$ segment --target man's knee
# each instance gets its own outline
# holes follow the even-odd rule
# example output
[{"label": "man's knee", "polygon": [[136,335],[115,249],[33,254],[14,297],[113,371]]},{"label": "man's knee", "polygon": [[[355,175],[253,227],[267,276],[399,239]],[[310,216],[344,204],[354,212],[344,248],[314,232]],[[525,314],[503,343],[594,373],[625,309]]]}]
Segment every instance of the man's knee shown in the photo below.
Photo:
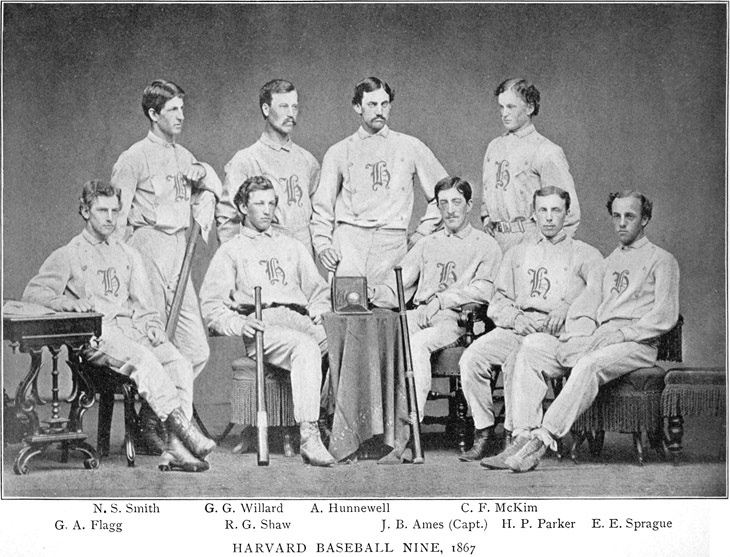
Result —
[{"label": "man's knee", "polygon": [[491,379],[493,372],[492,365],[487,362],[484,357],[475,350],[469,348],[463,353],[459,362],[460,375],[462,381],[468,383],[477,378]]}]

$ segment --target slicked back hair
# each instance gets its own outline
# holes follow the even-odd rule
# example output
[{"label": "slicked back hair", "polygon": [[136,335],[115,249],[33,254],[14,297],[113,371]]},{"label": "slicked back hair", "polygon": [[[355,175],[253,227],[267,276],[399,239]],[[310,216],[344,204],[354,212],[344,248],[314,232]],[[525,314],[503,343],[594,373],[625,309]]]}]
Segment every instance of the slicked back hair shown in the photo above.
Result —
[{"label": "slicked back hair", "polygon": [[282,79],[275,79],[268,82],[260,89],[259,96],[259,104],[263,117],[266,118],[262,108],[264,104],[271,106],[272,100],[274,94],[285,94],[296,90],[294,84],[289,81]]},{"label": "slicked back hair", "polygon": [[536,197],[546,197],[550,195],[557,195],[564,200],[565,204],[565,208],[566,212],[570,209],[571,199],[569,192],[555,186],[546,186],[535,191],[533,195],[533,202],[532,204],[534,209],[536,205]]},{"label": "slicked back hair", "polygon": [[353,106],[361,105],[364,93],[371,92],[381,89],[385,90],[389,97],[389,101],[393,102],[395,98],[395,89],[390,87],[386,82],[376,77],[368,77],[359,82],[355,88],[352,103]]},{"label": "slicked back hair", "polygon": [[172,82],[164,80],[154,80],[150,85],[146,87],[143,93],[142,106],[145,116],[151,121],[148,110],[152,109],[158,114],[169,100],[178,97],[183,98],[185,94],[182,88]]},{"label": "slicked back hair", "polygon": [[472,196],[472,188],[469,182],[458,177],[454,176],[455,177],[447,177],[442,179],[435,185],[434,190],[436,199],[438,203],[439,193],[442,191],[454,188],[464,197],[467,202],[471,200]]},{"label": "slicked back hair", "polygon": [[651,220],[653,211],[653,204],[651,200],[641,192],[634,190],[624,190],[622,191],[609,194],[606,206],[610,215],[613,215],[612,206],[615,199],[631,197],[638,199],[641,204],[641,218],[645,217],[649,220]]},{"label": "slicked back hair", "polygon": [[100,180],[90,180],[83,185],[81,195],[79,201],[79,214],[83,215],[83,209],[90,209],[94,201],[99,197],[116,197],[119,202],[121,209],[121,197],[122,193],[120,188],[104,182]]},{"label": "slicked back hair", "polygon": [[253,192],[257,191],[274,190],[276,202],[278,206],[278,196],[270,180],[264,176],[252,176],[244,181],[234,196],[234,203],[237,209],[241,212],[240,206],[246,207],[250,197]]},{"label": "slicked back hair", "polygon": [[530,82],[522,78],[510,78],[499,84],[495,91],[496,98],[501,94],[511,89],[519,96],[520,96],[527,105],[533,105],[533,110],[531,116],[537,116],[539,112],[540,102],[540,94],[537,88]]}]

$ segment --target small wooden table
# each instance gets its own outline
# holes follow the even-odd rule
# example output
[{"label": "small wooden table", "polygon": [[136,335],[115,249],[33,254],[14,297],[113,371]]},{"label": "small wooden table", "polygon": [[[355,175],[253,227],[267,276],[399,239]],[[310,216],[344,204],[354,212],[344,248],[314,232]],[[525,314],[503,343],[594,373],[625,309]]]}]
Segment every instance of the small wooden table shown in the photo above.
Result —
[{"label": "small wooden table", "polygon": [[[86,455],[84,466],[88,469],[99,468],[99,456],[95,448],[85,442],[87,435],[83,432],[82,419],[84,412],[92,407],[95,399],[95,388],[80,366],[82,349],[94,338],[100,337],[102,332],[102,315],[97,313],[59,313],[40,316],[9,317],[3,316],[4,340],[10,341],[12,348],[31,355],[30,368],[18,386],[15,399],[16,407],[21,409],[30,423],[32,431],[24,437],[24,445],[14,462],[15,474],[24,475],[29,472],[28,463],[30,459],[46,450],[51,444],[62,443],[62,462],[67,462],[69,451],[78,451]],[[37,383],[42,361],[42,351],[46,346],[52,355],[52,382],[51,417],[41,425],[34,407],[47,404],[39,395]],[[58,381],[58,356],[63,345],[67,347],[69,358],[68,363],[72,373],[72,392],[68,400],[71,404],[68,418],[60,418],[60,407]]]}]

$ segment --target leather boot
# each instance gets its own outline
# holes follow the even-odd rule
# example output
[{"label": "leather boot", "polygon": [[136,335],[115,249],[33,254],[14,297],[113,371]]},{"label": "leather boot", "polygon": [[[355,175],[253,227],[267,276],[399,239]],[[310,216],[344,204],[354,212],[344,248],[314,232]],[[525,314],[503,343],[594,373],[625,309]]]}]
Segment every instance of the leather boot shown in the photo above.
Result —
[{"label": "leather boot", "polygon": [[481,429],[475,429],[473,444],[471,449],[462,454],[458,457],[460,461],[465,462],[479,461],[487,456],[488,454],[494,431],[494,426]]},{"label": "leather boot", "polygon": [[166,447],[161,456],[158,466],[159,470],[163,471],[182,470],[188,472],[202,472],[208,470],[210,466],[207,461],[197,459],[184,445],[181,441],[172,431],[168,431]]},{"label": "leather boot", "polygon": [[204,435],[193,422],[189,421],[185,416],[181,408],[175,408],[169,415],[166,421],[167,431],[174,434],[194,456],[203,459],[215,448],[216,443]]},{"label": "leather boot", "polygon": [[301,439],[300,446],[300,453],[305,464],[310,464],[314,466],[322,466],[327,467],[335,465],[335,460],[325,447],[322,442],[317,422],[300,422],[300,435]]},{"label": "leather boot", "polygon": [[135,442],[137,450],[140,454],[157,455],[161,455],[164,451],[166,447],[164,426],[147,402],[143,400],[141,406],[138,420],[139,430]]}]

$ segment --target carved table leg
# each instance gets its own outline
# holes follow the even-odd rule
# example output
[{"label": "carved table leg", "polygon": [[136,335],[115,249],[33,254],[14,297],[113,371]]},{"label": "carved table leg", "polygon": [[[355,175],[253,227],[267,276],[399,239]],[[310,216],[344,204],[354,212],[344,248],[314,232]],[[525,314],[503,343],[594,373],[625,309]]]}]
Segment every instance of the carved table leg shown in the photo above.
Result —
[{"label": "carved table leg", "polygon": [[48,445],[46,444],[27,444],[20,451],[14,462],[14,472],[18,475],[27,475],[29,472],[28,462],[35,456],[44,452]]},{"label": "carved table leg", "polygon": [[[33,434],[38,434],[40,430],[40,423],[35,408],[37,402],[36,397],[33,393],[37,393],[37,388],[36,384],[42,361],[42,348],[38,349],[32,349],[28,351],[31,357],[31,363],[28,371],[26,375],[20,383],[16,391],[15,401],[17,405],[27,417],[31,425]],[[31,389],[35,389],[35,391],[28,392]]]}]

